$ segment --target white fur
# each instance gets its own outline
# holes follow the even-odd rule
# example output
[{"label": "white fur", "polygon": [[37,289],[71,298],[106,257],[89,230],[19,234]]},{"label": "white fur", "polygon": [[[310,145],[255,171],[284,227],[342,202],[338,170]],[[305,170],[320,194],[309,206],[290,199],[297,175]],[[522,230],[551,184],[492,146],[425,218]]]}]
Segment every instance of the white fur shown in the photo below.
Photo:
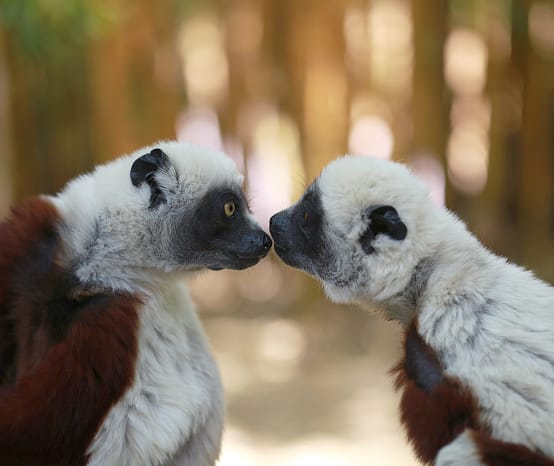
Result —
[{"label": "white fur", "polygon": [[470,435],[469,431],[466,430],[461,434],[452,442],[448,445],[440,450],[435,461],[435,466],[486,466],[481,460],[479,454]]},{"label": "white fur", "polygon": [[[536,278],[529,272],[494,255],[480,244],[454,215],[429,201],[426,188],[405,167],[398,164],[362,157],[344,157],[330,164],[323,172],[318,182],[329,238],[335,238],[330,246],[341,253],[340,271],[346,274],[354,268],[359,269],[354,278],[342,287],[323,281],[323,286],[331,299],[342,302],[360,302],[383,308],[388,315],[407,324],[417,315],[419,330],[426,342],[437,351],[447,373],[469,387],[478,400],[482,420],[496,439],[523,444],[554,458],[554,289]],[[367,224],[362,214],[365,207],[379,204],[394,205],[409,231],[404,241],[396,241],[383,235],[377,237],[374,254],[366,255],[357,243],[361,232]],[[414,301],[405,287],[413,282],[416,265],[424,260],[432,264],[430,275],[425,278],[426,286]]]},{"label": "white fur", "polygon": [[[169,259],[162,261],[154,248],[163,248],[170,253],[172,244],[158,244],[164,238],[151,238],[146,227],[170,224],[166,218],[158,218],[147,208],[151,192],[146,182],[138,189],[132,185],[129,174],[134,161],[156,147],[166,153],[172,165],[169,173],[160,173],[156,179],[164,189],[173,194],[171,200],[176,210],[201,198],[210,188],[225,185],[240,187],[243,179],[232,160],[224,154],[191,144],[172,141],[162,141],[98,167],[92,172],[74,180],[57,196],[49,199],[55,204],[64,220],[63,234],[66,246],[65,256],[69,259],[79,258],[76,273],[81,282],[110,288],[114,290],[134,292],[150,288],[155,280],[156,284],[165,281],[165,274],[160,276],[154,273],[153,269],[168,273],[180,269]],[[97,226],[103,229],[101,244],[89,242]]]},{"label": "white fur", "polygon": [[163,293],[150,297],[140,312],[139,352],[134,384],[110,412],[89,449],[91,466],[150,466],[178,464],[172,460],[186,441],[189,452],[188,461],[179,464],[195,466],[212,466],[219,453],[223,423],[223,408],[222,389],[218,371],[184,285],[178,282],[167,287]]},{"label": "white fur", "polygon": [[338,236],[338,243],[346,241],[342,248],[347,247],[356,242],[367,227],[367,221],[364,217],[364,210],[372,205],[384,204],[395,206],[400,216],[411,228],[407,238],[401,242],[393,240],[385,236],[378,236],[374,245],[379,254],[368,256],[359,248],[346,254],[344,268],[348,268],[353,254],[357,263],[361,264],[364,273],[358,281],[363,283],[363,288],[353,282],[354,289],[350,290],[346,287],[337,288],[330,283],[324,283],[325,289],[331,299],[341,302],[358,301],[370,301],[374,303],[385,301],[405,288],[411,277],[411,271],[432,245],[433,237],[427,235],[430,225],[423,223],[419,215],[420,206],[427,203],[428,190],[417,178],[413,177],[405,166],[375,159],[347,156],[332,163],[325,168],[318,181],[325,217]]},{"label": "white fur", "polygon": [[[175,229],[185,227],[178,221],[190,213],[190,204],[201,199],[210,188],[222,186],[240,187],[242,179],[231,159],[220,153],[188,144],[173,142],[161,142],[113,161],[73,181],[57,196],[50,199],[58,209],[63,220],[59,226],[63,249],[59,259],[77,275],[84,289],[132,293],[140,295],[144,305],[139,308],[138,356],[133,384],[110,411],[89,448],[90,464],[96,466],[213,466],[219,454],[223,424],[223,398],[220,377],[202,329],[182,281],[182,273],[197,268],[195,264],[179,264],[173,259],[175,246],[170,240]],[[149,209],[150,190],[146,182],[138,188],[131,184],[130,175],[132,163],[155,147],[161,148],[171,161],[170,167],[155,176],[167,197],[166,209]]]}]

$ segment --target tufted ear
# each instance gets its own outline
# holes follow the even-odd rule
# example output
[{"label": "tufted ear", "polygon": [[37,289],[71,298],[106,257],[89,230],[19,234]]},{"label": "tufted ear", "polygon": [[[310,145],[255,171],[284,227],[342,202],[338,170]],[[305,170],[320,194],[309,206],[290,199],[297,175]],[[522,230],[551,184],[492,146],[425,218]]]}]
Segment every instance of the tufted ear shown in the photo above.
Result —
[{"label": "tufted ear", "polygon": [[402,221],[395,208],[387,205],[379,205],[368,208],[365,213],[368,223],[368,227],[360,238],[360,242],[364,251],[368,254],[374,253],[373,243],[374,239],[380,234],[384,234],[395,240],[403,240],[407,234],[407,227]]},{"label": "tufted ear", "polygon": [[132,184],[137,187],[141,185],[145,182],[150,186],[151,191],[151,195],[149,208],[155,208],[166,200],[164,193],[162,192],[154,175],[161,169],[168,166],[171,163],[167,155],[160,148],[155,148],[150,153],[146,154],[135,160],[131,168],[130,175]]}]

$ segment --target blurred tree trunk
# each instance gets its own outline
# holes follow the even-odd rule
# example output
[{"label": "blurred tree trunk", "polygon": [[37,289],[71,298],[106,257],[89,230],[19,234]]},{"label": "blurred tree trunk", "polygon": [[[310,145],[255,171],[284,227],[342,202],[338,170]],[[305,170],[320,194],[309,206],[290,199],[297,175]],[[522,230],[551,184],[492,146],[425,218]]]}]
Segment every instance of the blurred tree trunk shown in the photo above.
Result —
[{"label": "blurred tree trunk", "polygon": [[345,66],[345,48],[343,32],[343,25],[345,2],[322,2],[318,0],[308,0],[301,2],[294,0],[282,1],[288,21],[288,33],[282,37],[286,41],[288,70],[291,85],[290,94],[292,100],[290,104],[299,118],[304,145],[303,149],[308,179],[313,179],[328,162],[345,152],[347,144],[349,117],[349,86]]},{"label": "blurred tree trunk", "polygon": [[90,110],[88,105],[86,56],[81,48],[75,47],[69,56],[58,57],[46,56],[39,62],[17,54],[13,43],[8,43],[8,63],[12,88],[13,108],[12,112],[14,157],[13,161],[14,175],[14,192],[17,199],[39,193],[53,193],[60,189],[67,181],[90,166],[89,121]]},{"label": "blurred tree trunk", "polygon": [[177,24],[176,14],[172,1],[157,2],[153,0],[146,0],[130,4],[122,0],[105,0],[123,19],[103,38],[91,44],[91,94],[94,98],[92,109],[94,133],[99,137],[93,142],[95,161],[100,163],[161,139],[174,139],[176,115],[182,103],[182,79],[180,73],[180,61],[177,53],[175,40]]},{"label": "blurred tree trunk", "polygon": [[503,0],[495,0],[485,5],[483,3],[479,12],[479,29],[487,43],[489,54],[486,91],[490,99],[490,128],[489,161],[487,183],[481,195],[475,198],[472,207],[472,216],[478,226],[476,231],[485,244],[490,245],[495,252],[513,257],[519,245],[517,238],[515,213],[518,197],[517,162],[519,158],[520,145],[518,141],[518,136],[521,126],[521,75],[510,59],[510,41],[513,45],[511,49],[513,53],[524,38],[519,36],[521,32],[516,24],[511,29],[513,37],[505,36],[501,33],[508,30],[513,21],[513,13]]},{"label": "blurred tree trunk", "polygon": [[[136,141],[133,140],[131,125],[127,112],[128,91],[127,82],[127,73],[131,56],[128,41],[127,31],[123,24],[120,24],[99,40],[91,44],[90,64],[91,74],[91,93],[93,97],[92,108],[92,118],[93,132],[97,138],[93,142],[95,162],[101,163],[132,149]],[[117,11],[123,9],[123,1],[117,0],[105,0]]]},{"label": "blurred tree trunk", "polygon": [[[552,98],[554,90],[554,61],[546,55],[542,55],[526,41],[527,49],[524,54],[526,61],[518,60],[522,67],[523,83],[523,121],[521,138],[522,152],[520,163],[520,190],[518,213],[522,244],[522,252],[529,261],[531,266],[541,275],[554,279],[552,264],[554,257],[551,228],[554,197],[554,150],[552,136]],[[525,15],[519,19],[527,21],[529,9],[519,11]],[[532,1],[528,3],[524,2],[513,7],[521,8],[532,5]]]},{"label": "blurred tree trunk", "polygon": [[10,88],[11,84],[9,80],[8,65],[6,57],[5,44],[5,37],[0,32],[0,219],[5,216],[12,201],[12,148],[11,139],[12,135],[11,130],[11,108]]},{"label": "blurred tree trunk", "polygon": [[442,164],[446,167],[446,141],[449,129],[449,100],[444,79],[443,51],[447,32],[448,10],[448,2],[441,0],[413,0],[412,5],[414,32],[414,52],[415,58],[413,80],[413,96],[412,100],[413,110],[414,138],[413,145],[415,151],[421,151],[430,152],[439,158]]},{"label": "blurred tree trunk", "polygon": [[279,96],[274,92],[275,86],[273,81],[272,54],[272,36],[275,24],[273,0],[242,0],[226,4],[223,9],[222,15],[226,20],[229,75],[229,94],[221,112],[222,130],[224,134],[238,134],[241,138],[241,142],[249,153],[251,140],[250,127],[240,127],[239,119],[255,104],[279,103]]}]

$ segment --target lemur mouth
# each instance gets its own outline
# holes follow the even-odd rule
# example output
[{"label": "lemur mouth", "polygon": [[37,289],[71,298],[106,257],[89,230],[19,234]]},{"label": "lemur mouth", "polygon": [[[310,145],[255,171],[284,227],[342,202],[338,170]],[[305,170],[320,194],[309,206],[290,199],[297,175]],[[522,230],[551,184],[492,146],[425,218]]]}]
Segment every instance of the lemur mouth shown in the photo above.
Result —
[{"label": "lemur mouth", "polygon": [[261,257],[253,259],[242,259],[242,263],[238,264],[237,265],[236,269],[238,270],[242,270],[248,268],[257,264],[261,259]]},{"label": "lemur mouth", "polygon": [[236,270],[243,270],[247,268],[251,267],[255,265],[260,261],[262,257],[252,258],[239,258],[237,257],[232,263],[224,265],[212,265],[207,267],[208,269],[213,271],[217,271],[225,269]]},{"label": "lemur mouth", "polygon": [[236,261],[235,263],[238,270],[240,270],[256,265],[259,261],[267,256],[268,252],[269,251],[265,250],[260,254],[248,256],[240,255],[236,255]]},{"label": "lemur mouth", "polygon": [[228,255],[226,260],[223,260],[221,264],[217,264],[213,265],[207,267],[208,269],[216,271],[225,269],[238,270],[243,270],[247,268],[251,267],[255,265],[262,259],[268,255],[268,251],[264,251],[260,253],[255,255],[245,255],[233,254]]}]

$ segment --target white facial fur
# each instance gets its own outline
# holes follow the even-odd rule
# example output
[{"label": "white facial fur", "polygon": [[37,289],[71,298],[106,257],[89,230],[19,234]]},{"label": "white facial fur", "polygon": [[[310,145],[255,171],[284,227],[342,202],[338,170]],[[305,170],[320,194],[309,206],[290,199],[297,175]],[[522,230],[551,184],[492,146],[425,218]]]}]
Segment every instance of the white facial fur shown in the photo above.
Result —
[{"label": "white facial fur", "polygon": [[[331,281],[324,281],[323,286],[330,299],[340,302],[367,301],[376,304],[386,301],[406,288],[417,264],[431,253],[438,240],[436,236],[437,209],[428,199],[428,189],[402,165],[366,157],[346,156],[331,163],[323,171],[317,182],[324,214],[328,238],[339,262],[338,270],[357,270],[350,280],[343,280],[338,287]],[[390,205],[396,208],[401,219],[407,228],[407,237],[402,240],[394,240],[385,235],[378,235],[374,242],[375,253],[371,254],[364,253],[358,241],[368,225],[368,220],[364,214],[365,209],[376,205]]]},{"label": "white facial fur", "polygon": [[[240,191],[243,179],[231,159],[221,153],[186,143],[162,141],[96,168],[92,173],[81,176],[73,181],[57,196],[50,199],[61,212],[64,222],[62,234],[66,241],[66,258],[82,283],[133,292],[142,285],[148,286],[156,277],[156,273],[172,272],[183,268],[183,264],[175,263],[172,233],[179,226],[173,217],[188,215],[191,204],[198,201],[211,187],[228,186]],[[134,161],[155,147],[161,149],[169,158],[172,166],[157,173],[156,180],[167,195],[167,205],[162,209],[149,209],[150,189],[147,182],[136,188],[131,182],[129,174]],[[191,269],[196,264],[187,264]]]}]

